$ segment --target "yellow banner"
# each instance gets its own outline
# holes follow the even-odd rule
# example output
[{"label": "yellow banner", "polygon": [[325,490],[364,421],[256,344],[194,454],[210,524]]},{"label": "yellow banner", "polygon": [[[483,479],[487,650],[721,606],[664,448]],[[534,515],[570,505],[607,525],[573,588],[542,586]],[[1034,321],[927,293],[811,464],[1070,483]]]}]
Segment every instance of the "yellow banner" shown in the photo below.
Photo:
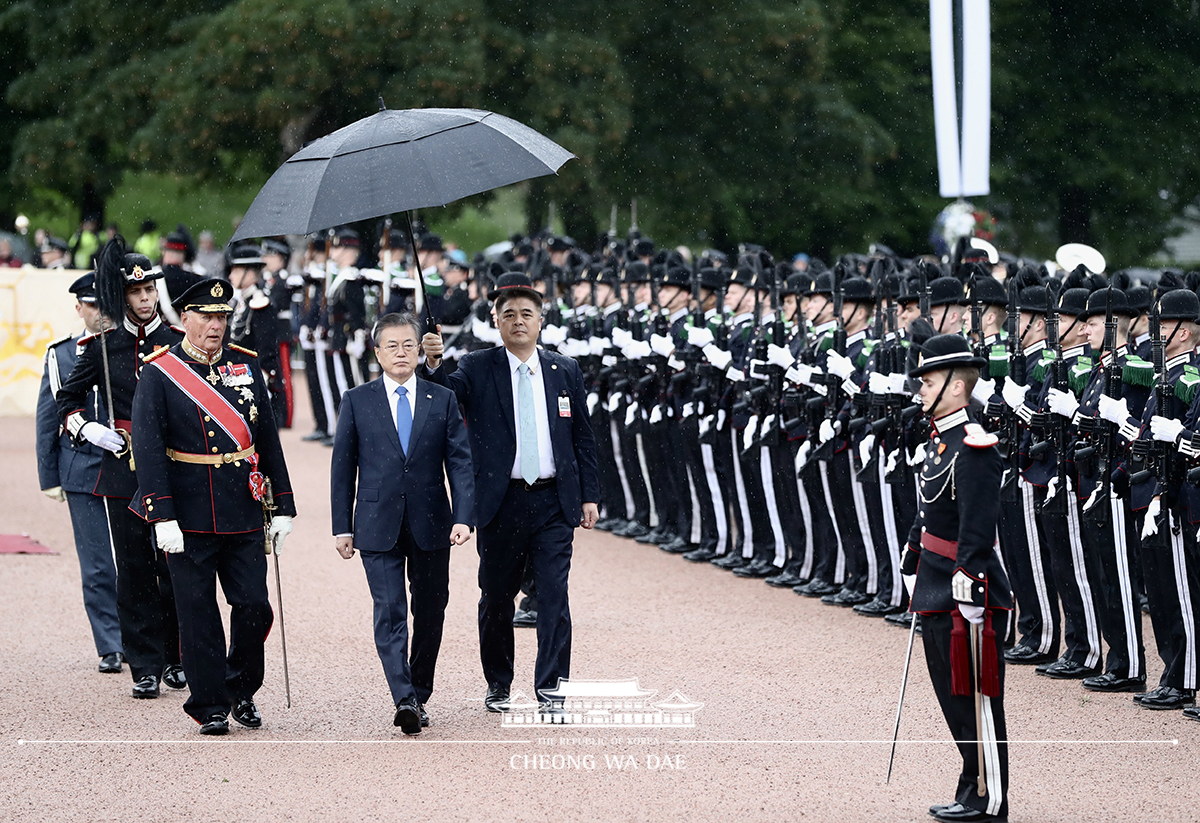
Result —
[{"label": "yellow banner", "polygon": [[75,310],[75,300],[67,287],[84,272],[73,270],[42,270],[26,266],[18,269],[0,268],[0,417],[31,416],[36,412],[37,395],[43,371],[43,358],[48,345],[64,336],[82,331],[83,325]]}]

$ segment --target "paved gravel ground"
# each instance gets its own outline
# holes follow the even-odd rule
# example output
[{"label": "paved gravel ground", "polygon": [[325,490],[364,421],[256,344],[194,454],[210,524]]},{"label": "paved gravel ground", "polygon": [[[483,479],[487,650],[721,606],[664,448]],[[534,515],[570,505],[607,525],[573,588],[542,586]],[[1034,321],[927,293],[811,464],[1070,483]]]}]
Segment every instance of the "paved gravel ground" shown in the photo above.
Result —
[{"label": "paved gravel ground", "polygon": [[[99,675],[82,604],[67,510],[37,492],[32,419],[6,419],[0,430],[0,533],[26,532],[58,551],[57,556],[0,555],[0,645],[8,662],[0,668],[0,819],[7,820],[617,820],[925,820],[928,804],[950,802],[959,763],[929,685],[918,638],[892,784],[884,779],[907,634],[882,623],[601,533],[578,532],[572,581],[575,678],[634,679],[662,699],[676,690],[702,705],[694,729],[568,728],[516,732],[484,709],[475,625],[475,542],[455,550],[437,688],[428,707],[434,725],[410,740],[391,725],[392,706],[373,646],[370,600],[359,559],[341,561],[329,538],[327,471],[330,449],[298,441],[311,425],[305,419],[283,437],[301,516],[281,559],[294,707],[285,709],[279,635],[268,640],[266,683],[257,696],[265,727],[208,740],[181,710],[185,694],[169,691],[156,701],[133,701],[128,676]],[[1011,821],[1197,820],[1196,769],[1200,724],[1135,708],[1127,695],[1091,695],[1076,683],[1045,680],[1027,668],[1009,667],[1007,698],[1011,751]],[[516,686],[531,695],[535,632],[518,629]],[[1150,679],[1155,682],[1162,666],[1151,652]]]}]

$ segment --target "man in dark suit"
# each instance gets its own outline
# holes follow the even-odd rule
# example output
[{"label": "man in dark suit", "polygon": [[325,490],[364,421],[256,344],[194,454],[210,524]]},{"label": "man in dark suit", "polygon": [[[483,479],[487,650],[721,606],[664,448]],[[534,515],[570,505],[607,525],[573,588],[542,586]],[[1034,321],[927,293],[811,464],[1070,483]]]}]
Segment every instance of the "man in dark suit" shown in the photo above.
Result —
[{"label": "man in dark suit", "polygon": [[535,689],[539,694],[569,677],[571,629],[567,590],[574,527],[592,528],[598,518],[599,487],[594,439],[587,415],[586,395],[581,370],[574,360],[536,347],[542,324],[542,298],[524,273],[510,272],[500,276],[490,297],[503,346],[468,354],[459,362],[457,370],[447,376],[440,367],[443,348],[440,334],[425,334],[426,377],[453,389],[465,411],[476,480],[475,511],[480,559],[479,626],[482,664],[488,688],[485,704],[490,711],[505,711],[513,675],[514,643],[513,624],[514,604],[527,558],[532,558],[538,596]]},{"label": "man in dark suit", "polygon": [[[344,394],[338,416],[331,470],[331,512],[337,552],[347,560],[359,549],[374,604],[375,642],[396,709],[393,721],[407,735],[417,734],[429,721],[424,705],[432,694],[435,666],[442,638],[444,613],[448,600],[450,547],[467,541],[473,521],[474,482],[467,436],[454,394],[444,387],[417,378],[419,323],[411,314],[387,314],[376,323],[373,333],[376,357],[385,374]],[[411,655],[408,648],[408,607],[405,594],[406,562],[414,616]],[[446,497],[445,482],[448,475],[453,505]]]},{"label": "man in dark suit", "polygon": [[[117,605],[117,576],[113,558],[104,499],[93,494],[100,472],[102,449],[86,441],[76,445],[60,425],[54,397],[75,365],[77,344],[82,335],[73,335],[54,342],[47,349],[37,407],[37,435],[36,444],[40,487],[53,500],[68,503],[81,570],[84,603],[100,662],[98,668],[101,673],[119,673],[122,669],[122,647]],[[94,334],[101,330],[103,319],[96,302],[93,273],[88,272],[72,283],[70,290],[77,300],[76,311],[83,320],[87,333]],[[85,419],[102,423],[107,421],[95,388],[88,393],[84,414]]]}]

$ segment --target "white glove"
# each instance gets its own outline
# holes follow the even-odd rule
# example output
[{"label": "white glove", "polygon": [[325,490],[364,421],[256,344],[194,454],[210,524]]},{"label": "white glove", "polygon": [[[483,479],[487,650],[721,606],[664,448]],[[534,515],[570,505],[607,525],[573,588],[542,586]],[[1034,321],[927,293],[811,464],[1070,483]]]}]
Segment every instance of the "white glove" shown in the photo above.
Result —
[{"label": "white glove", "polygon": [[102,425],[96,422],[92,421],[84,424],[80,431],[81,436],[92,444],[116,454],[122,451],[126,444],[125,439],[115,430]]},{"label": "white glove", "polygon": [[973,625],[981,625],[984,620],[984,607],[974,605],[959,603],[958,606],[959,611],[964,618]]},{"label": "white glove", "polygon": [[798,472],[806,465],[812,444],[810,440],[805,440],[799,447],[795,461],[795,469]]},{"label": "white glove", "polygon": [[314,341],[312,329],[306,325],[300,327],[299,332],[299,337],[301,349],[310,351],[314,349]]},{"label": "white glove", "polygon": [[1049,408],[1052,412],[1069,419],[1073,417],[1079,406],[1079,402],[1072,393],[1059,390],[1060,389],[1050,388],[1047,396]]},{"label": "white glove", "polygon": [[1121,426],[1131,416],[1128,410],[1126,399],[1122,397],[1119,401],[1103,394],[1101,394],[1098,401],[1098,410],[1102,418],[1107,421]]},{"label": "white glove", "polygon": [[1150,423],[1152,435],[1155,440],[1167,443],[1175,443],[1184,429],[1183,423],[1176,419],[1163,417],[1155,415],[1151,419]]},{"label": "white glove", "polygon": [[972,391],[972,398],[978,402],[986,406],[990,399],[995,394],[996,382],[994,379],[979,379],[976,383]]},{"label": "white glove", "polygon": [[812,366],[802,363],[797,362],[785,372],[785,377],[792,382],[796,384],[801,384],[810,385],[814,371]]},{"label": "white glove", "polygon": [[1145,540],[1149,537],[1158,533],[1157,518],[1161,510],[1161,505],[1159,497],[1154,497],[1148,507],[1141,533],[1141,539]]},{"label": "white glove", "polygon": [[860,463],[865,466],[869,462],[871,453],[875,444],[876,438],[874,433],[870,433],[862,440],[859,446]]},{"label": "white glove", "polygon": [[162,551],[169,554],[184,552],[184,540],[182,532],[176,520],[166,520],[154,524],[156,543]]},{"label": "white glove", "polygon": [[922,441],[914,450],[912,457],[908,460],[909,466],[919,466],[923,464],[926,456],[926,444]]},{"label": "white glove", "polygon": [[836,432],[833,422],[827,419],[826,419],[821,422],[819,429],[819,442],[823,444],[831,440],[835,436]]},{"label": "white glove", "polygon": [[599,403],[599,397],[597,392],[590,392],[586,398],[587,409],[589,417],[593,415]]},{"label": "white glove", "polygon": [[868,377],[868,391],[873,394],[880,395],[888,394],[890,387],[889,375],[877,372],[871,372]]},{"label": "white glove", "polygon": [[602,337],[592,336],[587,341],[589,354],[598,356],[602,355],[607,349],[609,345],[608,341]]},{"label": "white glove", "polygon": [[1028,389],[1028,387],[1017,384],[1007,375],[1002,390],[1002,396],[1006,404],[1014,410],[1023,405]]},{"label": "white glove", "polygon": [[749,419],[746,427],[743,431],[742,440],[742,450],[749,450],[753,444],[758,427],[758,416],[752,415]]},{"label": "white glove", "polygon": [[286,536],[293,530],[293,518],[290,516],[277,515],[272,518],[268,534],[275,555],[279,555]]},{"label": "white glove", "polygon": [[908,387],[908,377],[904,374],[894,373],[889,375],[889,394],[905,395],[909,394]]},{"label": "white glove", "polygon": [[554,325],[547,325],[542,328],[541,335],[541,339],[544,346],[558,348],[567,338],[568,331],[565,327]]},{"label": "white glove", "polygon": [[361,359],[365,353],[366,349],[366,329],[357,329],[347,342],[346,347],[346,354],[356,360]]},{"label": "white glove", "polygon": [[61,486],[57,486],[42,490],[44,494],[52,500],[62,503],[66,501],[66,495]]},{"label": "white glove", "polygon": [[898,464],[900,455],[900,448],[894,449],[888,454],[884,469],[885,475],[890,475],[896,468]]},{"label": "white glove", "polygon": [[612,342],[615,347],[622,349],[633,340],[631,331],[618,327],[614,327],[612,333]]},{"label": "white glove", "polygon": [[827,354],[826,368],[831,373],[842,379],[849,377],[854,371],[854,365],[847,357],[831,350]]},{"label": "white glove", "polygon": [[648,422],[653,425],[659,423],[663,419],[662,406],[655,406],[651,411],[648,418]]},{"label": "white glove", "polygon": [[1045,498],[1047,501],[1053,498],[1058,490],[1058,477],[1053,475],[1048,482],[1047,486],[1047,490]]},{"label": "white glove", "polygon": [[916,579],[916,574],[911,575],[902,575],[902,580],[910,598],[911,599],[915,587]]},{"label": "white glove", "polygon": [[652,350],[647,342],[643,341],[632,340],[629,344],[624,347],[622,351],[625,357],[630,360],[637,360],[650,355]]},{"label": "white glove", "polygon": [[687,339],[689,344],[695,346],[702,348],[714,342],[714,337],[710,329],[706,327],[687,327]]},{"label": "white glove", "polygon": [[790,368],[795,362],[795,358],[788,348],[769,343],[768,348],[767,362],[773,365],[786,369]]},{"label": "white glove", "polygon": [[565,341],[560,347],[560,351],[566,350],[567,356],[577,359],[591,355],[591,350],[587,341],[579,339],[572,338]]},{"label": "white glove", "polygon": [[721,349],[712,344],[703,347],[703,353],[710,364],[723,371],[728,367],[733,358],[729,352]]},{"label": "white glove", "polygon": [[669,357],[673,354],[675,347],[672,339],[668,336],[653,334],[650,340],[650,347],[655,353],[665,357]]}]

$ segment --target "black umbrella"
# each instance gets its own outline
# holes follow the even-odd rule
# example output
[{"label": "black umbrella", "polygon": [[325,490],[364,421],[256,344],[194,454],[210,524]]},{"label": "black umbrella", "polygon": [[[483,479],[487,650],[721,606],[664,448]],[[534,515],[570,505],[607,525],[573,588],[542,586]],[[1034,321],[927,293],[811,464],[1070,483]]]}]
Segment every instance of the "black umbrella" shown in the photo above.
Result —
[{"label": "black umbrella", "polygon": [[440,206],[474,194],[554,172],[574,155],[534,130],[502,115],[475,109],[428,109],[388,110],[381,107],[381,111],[308,144],[282,165],[259,192],[230,241],[284,234],[307,234],[347,223],[420,208]]}]

